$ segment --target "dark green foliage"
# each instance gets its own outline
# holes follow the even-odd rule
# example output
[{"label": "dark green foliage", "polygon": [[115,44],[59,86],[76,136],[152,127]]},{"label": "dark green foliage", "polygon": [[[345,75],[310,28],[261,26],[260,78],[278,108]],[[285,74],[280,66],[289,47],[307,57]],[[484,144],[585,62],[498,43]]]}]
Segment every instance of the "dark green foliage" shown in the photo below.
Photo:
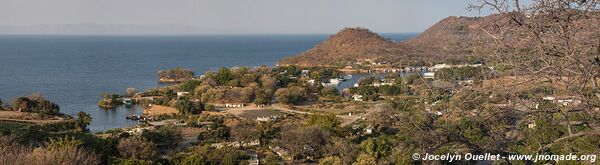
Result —
[{"label": "dark green foliage", "polygon": [[121,96],[117,94],[106,93],[102,93],[101,95],[101,99],[98,103],[98,107],[99,106],[103,108],[115,108],[115,106],[119,105],[122,103],[117,100],[122,97]]},{"label": "dark green foliage", "polygon": [[359,86],[367,86],[371,85],[376,82],[379,82],[380,80],[379,78],[372,76],[364,78],[363,78],[359,80],[358,81]]},{"label": "dark green foliage", "polygon": [[187,154],[181,154],[174,157],[171,160],[173,164],[207,164],[221,164],[228,165],[245,164],[244,161],[249,159],[250,157],[242,150],[230,147],[217,148],[213,148],[208,146],[201,146],[194,149]]},{"label": "dark green foliage", "polygon": [[256,91],[256,94],[254,102],[257,104],[270,104],[272,102],[273,98],[273,92],[271,92],[271,90],[260,89]]},{"label": "dark green foliage", "polygon": [[205,104],[204,106],[204,110],[207,111],[215,111],[215,106],[210,104]]},{"label": "dark green foliage", "polygon": [[391,96],[402,94],[404,93],[403,89],[399,86],[393,85],[394,86],[387,85],[383,85],[378,87],[378,93],[381,93],[382,95]]},{"label": "dark green foliage", "polygon": [[392,148],[388,142],[388,138],[384,136],[381,136],[377,138],[370,138],[364,141],[360,144],[360,146],[364,152],[376,158],[378,158],[382,157],[386,155],[390,152]]},{"label": "dark green foliage", "polygon": [[79,112],[77,113],[76,126],[79,131],[87,131],[87,126],[91,123],[92,119],[92,117],[87,113],[83,112]]},{"label": "dark green foliage", "polygon": [[179,87],[182,91],[189,92],[193,92],[196,87],[201,84],[201,82],[196,80],[189,80],[191,81],[187,81],[181,84]]},{"label": "dark green foliage", "polygon": [[163,148],[169,148],[175,146],[180,139],[182,138],[181,134],[177,128],[170,126],[163,126],[156,130],[150,131],[146,131],[142,132],[142,136],[143,138],[148,140],[157,145],[158,147]]},{"label": "dark green foliage", "polygon": [[228,68],[222,67],[218,70],[217,76],[216,74],[215,78],[216,80],[219,85],[224,85],[226,84],[232,79],[231,72]]},{"label": "dark green foliage", "polygon": [[224,141],[230,137],[230,129],[227,127],[218,122],[215,122],[215,123],[209,126],[206,131],[201,132],[197,138],[202,143],[212,143]]},{"label": "dark green foliage", "polygon": [[199,114],[202,110],[203,106],[201,103],[188,100],[189,99],[186,99],[182,100],[177,100],[175,104],[175,108],[179,111],[180,114]]},{"label": "dark green foliage", "polygon": [[339,127],[340,123],[337,119],[337,117],[333,114],[312,114],[310,115],[309,115],[306,122],[308,126],[315,126],[327,131],[332,132],[333,132]]},{"label": "dark green foliage", "polygon": [[15,111],[29,112],[38,113],[45,115],[59,115],[60,113],[60,107],[56,104],[40,96],[30,96],[28,97],[20,97],[15,99],[12,106]]},{"label": "dark green foliage", "polygon": [[322,96],[339,96],[340,94],[340,93],[337,88],[333,87],[326,87],[322,89],[321,89],[319,93]]},{"label": "dark green foliage", "polygon": [[185,79],[189,79],[193,78],[194,74],[194,72],[188,69],[182,68],[176,68],[172,69],[160,71],[157,74],[160,79],[169,79],[178,80]]},{"label": "dark green foliage", "polygon": [[354,94],[358,94],[363,96],[363,100],[368,101],[375,101],[379,100],[378,88],[373,86],[360,86],[358,87],[354,87],[350,88],[350,92]]}]

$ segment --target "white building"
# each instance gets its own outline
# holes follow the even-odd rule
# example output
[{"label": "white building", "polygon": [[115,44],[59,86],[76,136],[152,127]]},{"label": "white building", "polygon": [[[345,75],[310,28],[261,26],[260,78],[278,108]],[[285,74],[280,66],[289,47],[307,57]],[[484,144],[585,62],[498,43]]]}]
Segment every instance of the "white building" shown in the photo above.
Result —
[{"label": "white building", "polygon": [[302,70],[301,73],[303,76],[308,76],[310,73],[310,71],[308,70]]},{"label": "white building", "polygon": [[189,94],[189,92],[177,92],[177,96],[180,97],[188,96]]},{"label": "white building", "polygon": [[225,106],[227,108],[240,108],[245,107],[245,104],[243,103],[226,103]]},{"label": "white building", "polygon": [[363,95],[360,95],[356,94],[352,96],[353,100],[356,101],[363,101]]},{"label": "white building", "polygon": [[437,64],[432,67],[430,68],[435,71],[441,69],[446,68],[450,68],[450,66],[446,64]]},{"label": "white building", "polygon": [[332,84],[336,84],[336,85],[340,83],[340,80],[336,78],[335,79],[331,79],[328,81]]},{"label": "white building", "polygon": [[424,73],[424,78],[428,78],[431,79],[435,78],[435,73],[433,72],[428,72]]}]

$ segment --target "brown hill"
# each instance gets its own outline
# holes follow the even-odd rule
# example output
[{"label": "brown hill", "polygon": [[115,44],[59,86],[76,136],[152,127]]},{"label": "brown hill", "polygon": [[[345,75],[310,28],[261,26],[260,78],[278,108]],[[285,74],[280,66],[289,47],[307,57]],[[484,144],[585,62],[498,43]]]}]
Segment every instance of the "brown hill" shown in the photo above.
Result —
[{"label": "brown hill", "polygon": [[309,50],[298,55],[281,60],[279,65],[321,66],[341,66],[368,59],[374,61],[391,63],[397,65],[426,65],[439,62],[445,62],[451,59],[461,61],[466,60],[465,57],[474,55],[477,49],[483,49],[478,44],[490,41],[491,37],[485,34],[483,30],[482,24],[489,25],[489,22],[496,22],[501,18],[496,16],[480,17],[460,17],[452,16],[442,20],[417,36],[408,40],[399,43],[395,43],[376,34],[364,28],[347,28],[342,30],[328,39]]},{"label": "brown hill", "polygon": [[[431,65],[435,63],[467,63],[470,57],[480,57],[495,51],[496,41],[501,41],[505,44],[517,49],[537,47],[539,43],[532,34],[514,24],[508,14],[494,14],[486,17],[466,17],[454,16],[443,19],[415,37],[398,43],[393,42],[363,28],[346,28],[309,50],[298,55],[281,60],[279,65],[320,66],[344,66],[363,61],[384,62],[397,66],[416,65]],[[594,17],[582,17],[578,20],[573,20],[571,28],[577,29],[577,33],[569,37],[581,47],[595,47],[599,40],[598,33],[600,18],[600,13],[589,13]],[[546,16],[540,14],[521,18],[526,22],[533,22]],[[563,36],[542,35],[544,42],[552,42],[559,39]],[[511,35],[502,37],[501,33]],[[550,46],[548,49],[557,49]]]},{"label": "brown hill", "polygon": [[400,55],[401,50],[396,43],[382,37],[375,33],[363,28],[345,28],[336,34],[331,36],[325,41],[317,45],[313,48],[296,56],[286,58],[280,61],[280,65],[318,66],[332,66],[341,65],[359,60],[370,59],[376,60],[383,57],[395,56]]},{"label": "brown hill", "polygon": [[453,17],[448,17],[435,24],[419,35],[413,38],[400,43],[407,51],[407,55],[414,57],[419,57],[434,60],[437,62],[445,62],[451,59],[462,61],[467,56],[471,56],[485,47],[482,43],[487,43],[492,41],[492,37],[484,31],[490,23],[502,20],[502,18],[496,16],[480,17],[467,17],[451,16]]}]

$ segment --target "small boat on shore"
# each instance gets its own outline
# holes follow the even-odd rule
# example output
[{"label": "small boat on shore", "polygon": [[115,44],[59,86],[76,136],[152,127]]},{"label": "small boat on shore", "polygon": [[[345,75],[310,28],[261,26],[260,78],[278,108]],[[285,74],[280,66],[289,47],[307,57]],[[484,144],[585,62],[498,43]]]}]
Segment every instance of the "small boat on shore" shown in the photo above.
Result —
[{"label": "small boat on shore", "polygon": [[343,77],[345,80],[349,80],[352,79],[352,75],[347,75]]},{"label": "small boat on shore", "polygon": [[129,105],[128,106],[133,104],[133,100],[129,98],[125,98],[127,99],[123,99],[122,103],[125,105]]},{"label": "small boat on shore", "polygon": [[128,115],[126,118],[126,119],[131,120],[139,120],[143,118],[142,116],[136,115]]}]

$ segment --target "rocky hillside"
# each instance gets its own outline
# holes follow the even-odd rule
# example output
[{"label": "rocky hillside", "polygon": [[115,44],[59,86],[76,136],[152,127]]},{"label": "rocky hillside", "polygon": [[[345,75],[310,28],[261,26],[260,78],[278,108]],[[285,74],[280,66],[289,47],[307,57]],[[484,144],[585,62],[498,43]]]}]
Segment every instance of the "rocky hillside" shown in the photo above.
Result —
[{"label": "rocky hillside", "polygon": [[296,56],[291,57],[284,59],[279,63],[282,65],[317,66],[328,66],[341,65],[350,62],[367,59],[378,59],[383,57],[396,56],[401,54],[401,50],[396,43],[382,37],[375,33],[363,28],[345,28],[336,34],[331,36],[325,41],[317,45],[313,48]]},{"label": "rocky hillside", "polygon": [[457,60],[465,60],[465,57],[477,54],[475,49],[483,49],[478,43],[490,41],[491,37],[485,34],[481,25],[499,19],[493,16],[477,18],[475,17],[458,17],[452,16],[442,20],[417,36],[408,40],[399,43],[395,43],[380,36],[364,28],[347,28],[342,30],[328,39],[309,50],[298,55],[281,60],[279,64],[284,65],[317,66],[339,66],[361,61],[367,59],[374,61],[391,63],[399,65],[425,65],[435,62],[445,62],[450,59]]},{"label": "rocky hillside", "polygon": [[461,17],[453,16],[444,19],[435,24],[419,35],[414,38],[405,41],[399,44],[407,50],[407,56],[437,59],[437,62],[444,62],[451,59],[462,61],[467,56],[475,55],[485,47],[482,43],[486,43],[492,41],[491,36],[487,35],[483,29],[486,29],[485,25],[490,25],[486,22],[494,20],[498,20],[498,18],[486,17]]}]

